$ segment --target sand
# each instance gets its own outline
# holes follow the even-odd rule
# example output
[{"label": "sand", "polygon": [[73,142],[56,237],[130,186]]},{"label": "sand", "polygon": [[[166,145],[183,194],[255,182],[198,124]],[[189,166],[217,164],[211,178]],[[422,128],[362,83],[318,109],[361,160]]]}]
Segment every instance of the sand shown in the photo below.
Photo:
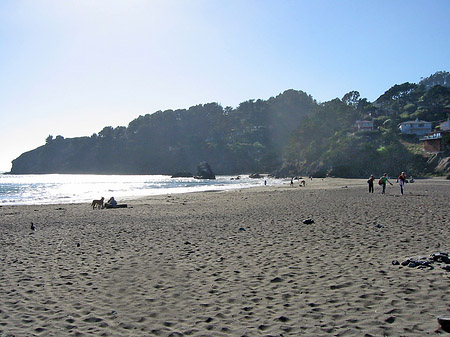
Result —
[{"label": "sand", "polygon": [[[418,180],[406,186],[406,194],[401,197],[398,185],[388,186],[387,195],[381,195],[377,185],[374,194],[368,194],[365,180],[315,179],[304,186],[272,186],[226,192],[214,192],[152,197],[126,201],[130,207],[125,209],[93,210],[86,204],[0,207],[0,336],[335,336],[431,336],[448,334],[438,329],[437,315],[450,315],[450,273],[435,265],[433,269],[410,268],[392,264],[393,260],[402,261],[408,257],[443,251],[450,252],[450,181],[439,179]],[[314,224],[302,224],[306,218],[313,218]],[[30,231],[30,221],[35,223],[36,231]]]}]

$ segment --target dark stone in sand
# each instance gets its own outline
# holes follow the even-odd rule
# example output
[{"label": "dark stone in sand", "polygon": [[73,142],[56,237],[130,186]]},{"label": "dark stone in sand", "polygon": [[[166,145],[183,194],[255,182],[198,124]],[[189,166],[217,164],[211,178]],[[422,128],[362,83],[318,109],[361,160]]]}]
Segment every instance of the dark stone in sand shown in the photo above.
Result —
[{"label": "dark stone in sand", "polygon": [[448,253],[444,252],[440,252],[438,253],[434,253],[429,256],[434,260],[432,261],[439,262],[443,262],[447,264],[450,264],[450,259],[448,255]]},{"label": "dark stone in sand", "polygon": [[282,322],[286,322],[289,321],[289,318],[288,318],[284,316],[281,316],[277,319]]},{"label": "dark stone in sand", "polygon": [[[444,252],[439,252],[437,253],[433,253],[428,257],[423,256],[413,257],[407,259],[400,263],[403,266],[407,266],[411,268],[415,268],[422,269],[428,268],[430,270],[434,269],[433,264],[438,263],[442,269],[447,270],[445,271],[450,271],[450,260],[448,256],[448,253]],[[392,261],[392,265],[396,265],[398,261],[396,260]]]},{"label": "dark stone in sand", "polygon": [[314,223],[314,220],[310,218],[308,219],[303,220],[303,223],[306,224],[310,224]]},{"label": "dark stone in sand", "polygon": [[440,324],[442,328],[445,332],[449,332],[450,334],[450,316],[439,316],[437,319],[439,324]]}]

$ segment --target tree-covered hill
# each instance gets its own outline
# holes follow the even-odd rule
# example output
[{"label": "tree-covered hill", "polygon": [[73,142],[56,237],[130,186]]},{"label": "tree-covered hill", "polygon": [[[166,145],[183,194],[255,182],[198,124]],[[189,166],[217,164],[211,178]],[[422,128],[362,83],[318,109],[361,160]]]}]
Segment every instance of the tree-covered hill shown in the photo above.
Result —
[{"label": "tree-covered hill", "polygon": [[[330,175],[350,177],[362,177],[372,173],[406,171],[411,174],[418,175],[432,173],[434,166],[427,163],[428,155],[421,150],[417,137],[404,136],[399,133],[398,123],[417,118],[437,123],[447,119],[450,109],[449,72],[438,72],[416,84],[408,83],[393,86],[374,102],[369,102],[356,91],[349,92],[342,98],[319,104],[309,95],[301,91],[289,90],[267,100],[251,100],[241,103],[237,108],[223,107],[216,103],[201,104],[187,109],[161,111],[136,118],[126,127],[107,127],[90,137],[70,138],[48,136],[45,145],[24,154],[14,160],[11,172],[16,174],[37,173],[170,174],[182,171],[195,172],[198,162],[207,161],[217,174],[236,174],[252,172],[271,172],[283,175]],[[373,119],[377,131],[359,133],[355,131],[355,121]]]},{"label": "tree-covered hill", "polygon": [[[429,163],[430,155],[424,152],[417,136],[401,134],[398,127],[399,123],[417,119],[432,122],[434,127],[450,117],[450,78],[448,72],[439,72],[423,80],[419,84],[409,83],[394,86],[388,90],[373,103],[359,97],[359,93],[355,91],[346,94],[341,100],[337,99],[319,105],[307,116],[303,119],[299,127],[291,134],[290,143],[286,150],[282,174],[294,174],[328,175],[344,177],[363,177],[384,172],[395,174],[405,171],[412,175],[421,175],[432,174],[436,163]],[[374,120],[375,131],[355,132],[355,120]]]},{"label": "tree-covered hill", "polygon": [[252,100],[244,102],[235,108],[221,106],[215,103],[202,104],[185,109],[160,111],[137,118],[129,123],[128,127],[107,127],[90,137],[66,139],[61,136],[47,138],[46,144],[32,151],[23,154],[14,160],[11,173],[86,173],[149,174],[169,174],[181,171],[195,171],[200,161],[207,161],[217,174],[233,174],[258,171],[274,171],[281,165],[282,151],[287,144],[291,132],[300,122],[317,104],[312,97],[301,91],[288,90],[283,93],[267,100]]}]

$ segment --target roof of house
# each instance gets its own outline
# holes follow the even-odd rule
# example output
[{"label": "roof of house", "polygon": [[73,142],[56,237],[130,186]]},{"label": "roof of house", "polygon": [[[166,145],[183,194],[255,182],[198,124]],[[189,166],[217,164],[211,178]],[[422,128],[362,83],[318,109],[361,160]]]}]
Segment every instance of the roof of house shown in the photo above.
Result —
[{"label": "roof of house", "polygon": [[431,122],[419,120],[419,119],[414,120],[416,121],[407,121],[400,123],[400,125],[405,124],[409,124],[424,123],[431,124]]},{"label": "roof of house", "polygon": [[432,122],[424,121],[416,119],[415,121],[406,121],[399,124],[397,125],[401,126],[408,125],[419,124],[417,123],[421,124],[425,124],[428,128],[428,126],[431,126]]}]

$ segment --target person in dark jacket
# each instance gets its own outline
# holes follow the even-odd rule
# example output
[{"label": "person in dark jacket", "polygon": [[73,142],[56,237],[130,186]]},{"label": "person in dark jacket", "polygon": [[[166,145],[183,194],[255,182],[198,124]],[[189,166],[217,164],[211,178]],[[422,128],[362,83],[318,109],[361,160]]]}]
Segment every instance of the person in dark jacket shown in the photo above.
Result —
[{"label": "person in dark jacket", "polygon": [[374,191],[374,182],[375,178],[374,175],[371,175],[368,180],[367,182],[369,186],[369,193],[373,193]]}]

